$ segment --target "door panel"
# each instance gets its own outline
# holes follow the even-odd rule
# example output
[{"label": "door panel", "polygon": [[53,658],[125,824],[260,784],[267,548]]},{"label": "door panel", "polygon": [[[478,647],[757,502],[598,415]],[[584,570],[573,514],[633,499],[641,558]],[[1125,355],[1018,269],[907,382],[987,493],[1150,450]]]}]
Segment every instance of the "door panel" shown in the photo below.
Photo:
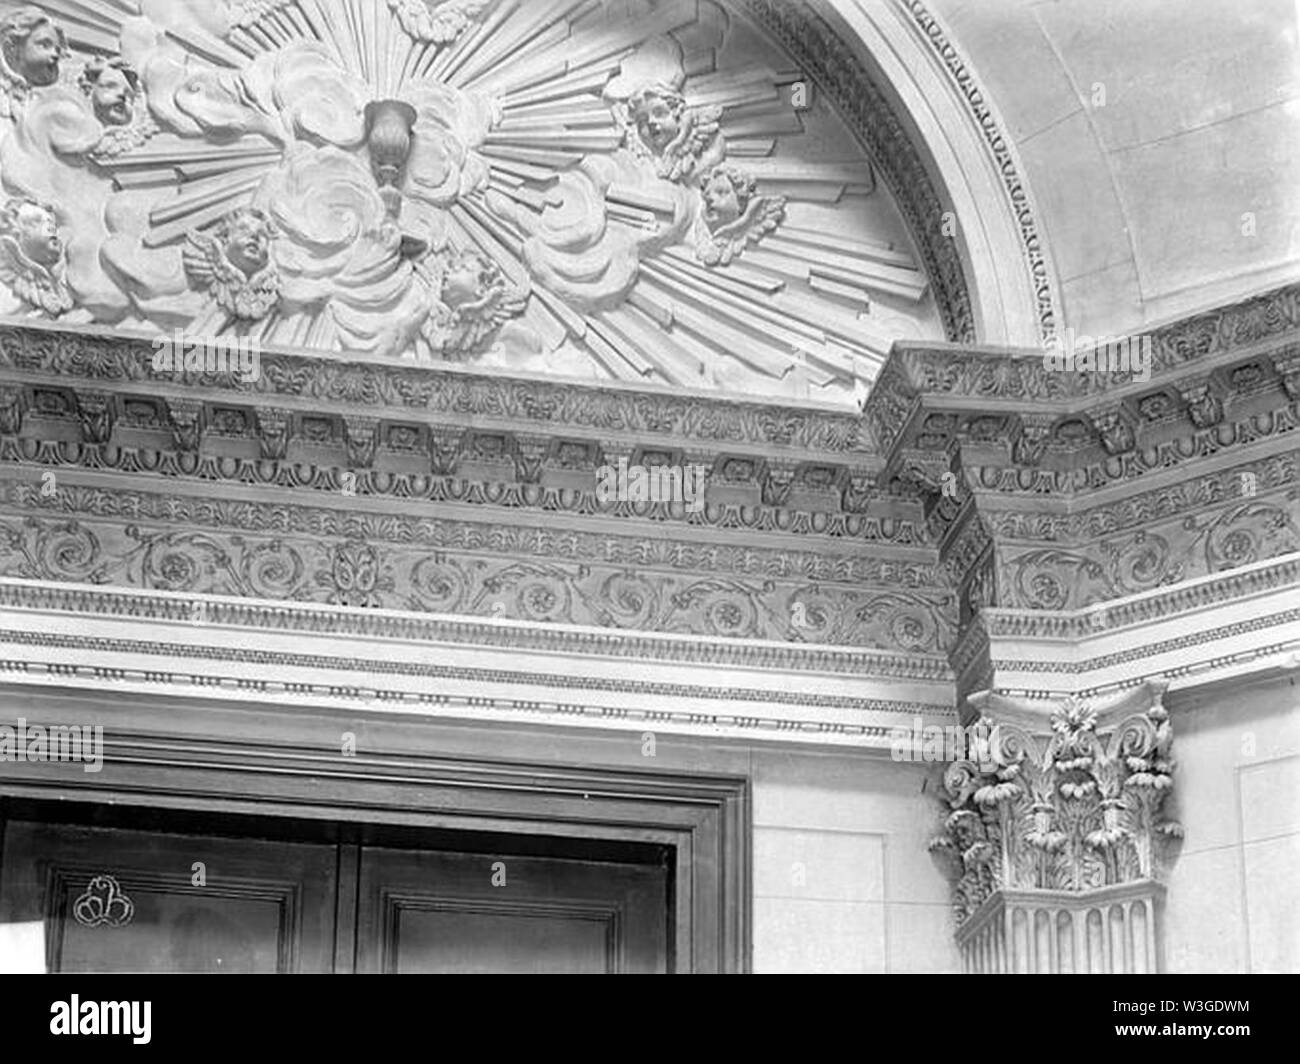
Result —
[{"label": "door panel", "polygon": [[[634,853],[557,840],[453,834],[391,836],[344,842],[331,832],[307,834],[304,826],[244,821],[239,825],[161,817],[147,822],[153,830],[40,822],[32,809],[25,818],[0,822],[0,924],[44,922],[47,971],[72,973],[323,972],[327,971],[469,973],[649,973],[670,971],[670,856],[666,849]],[[282,839],[228,837],[211,833],[226,828],[251,834],[287,832]],[[515,845],[528,855],[509,855]]]},{"label": "door panel", "polygon": [[260,840],[11,822],[5,834],[3,872],[0,878],[0,922],[46,921],[48,971],[84,973],[153,972],[326,972],[332,968],[337,859],[333,846]]},{"label": "door panel", "polygon": [[570,973],[665,972],[668,968],[668,880],[666,867],[571,859],[395,850],[368,847],[362,850],[358,924],[358,968],[364,972],[482,973]]}]

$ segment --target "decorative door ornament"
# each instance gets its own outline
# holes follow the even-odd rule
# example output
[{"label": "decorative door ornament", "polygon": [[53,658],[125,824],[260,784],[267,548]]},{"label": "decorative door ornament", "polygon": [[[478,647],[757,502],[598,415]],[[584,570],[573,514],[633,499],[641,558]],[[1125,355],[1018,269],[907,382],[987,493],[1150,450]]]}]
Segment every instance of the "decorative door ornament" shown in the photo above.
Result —
[{"label": "decorative door ornament", "polygon": [[93,928],[105,926],[114,928],[123,927],[130,923],[134,915],[134,903],[122,890],[115,878],[106,874],[99,874],[91,879],[87,888],[74,902],[73,913],[77,922],[86,927]]}]

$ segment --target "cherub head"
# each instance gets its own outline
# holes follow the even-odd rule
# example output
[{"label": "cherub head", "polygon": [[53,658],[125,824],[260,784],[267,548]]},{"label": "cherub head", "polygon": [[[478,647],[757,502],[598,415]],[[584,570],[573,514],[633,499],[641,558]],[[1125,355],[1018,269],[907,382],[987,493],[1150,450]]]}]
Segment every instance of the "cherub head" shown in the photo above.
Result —
[{"label": "cherub head", "polygon": [[700,188],[704,206],[704,219],[710,230],[716,233],[719,229],[732,224],[744,215],[757,192],[757,180],[733,167],[722,165],[713,169],[702,179]]},{"label": "cherub head", "polygon": [[6,201],[0,209],[0,280],[23,301],[55,317],[73,308],[74,302],[65,278],[65,246],[59,234],[57,219],[53,208],[47,204],[24,197],[15,197]]},{"label": "cherub head", "polygon": [[499,266],[478,252],[464,252],[452,260],[444,274],[441,289],[441,300],[452,312],[487,305],[495,293],[504,292],[504,285]]},{"label": "cherub head", "polygon": [[60,60],[68,54],[65,36],[62,29],[40,7],[28,6],[12,12],[0,21],[0,52],[10,70],[24,79],[29,85],[38,87],[52,85],[59,79]]},{"label": "cherub head", "polygon": [[63,258],[64,244],[59,234],[56,215],[52,206],[22,197],[9,199],[0,211],[0,237],[11,239],[27,260],[48,270],[57,266]]},{"label": "cherub head", "polygon": [[464,358],[477,351],[507,320],[524,311],[528,292],[517,288],[496,263],[476,249],[450,253],[446,259],[438,294],[439,305],[424,325],[425,335],[436,351],[448,358]]},{"label": "cherub head", "polygon": [[87,64],[79,80],[82,91],[90,98],[96,118],[106,126],[126,126],[132,121],[134,105],[139,93],[140,83],[139,76],[131,65],[119,57],[107,60],[97,57]]},{"label": "cherub head", "polygon": [[641,141],[656,154],[662,154],[680,135],[687,108],[685,97],[672,87],[661,83],[657,83],[642,88],[632,95],[628,102],[629,114],[635,125]]},{"label": "cherub head", "polygon": [[266,268],[269,262],[271,242],[275,235],[273,223],[267,213],[255,208],[240,208],[227,215],[218,226],[214,235],[228,262],[247,276],[251,278]]}]

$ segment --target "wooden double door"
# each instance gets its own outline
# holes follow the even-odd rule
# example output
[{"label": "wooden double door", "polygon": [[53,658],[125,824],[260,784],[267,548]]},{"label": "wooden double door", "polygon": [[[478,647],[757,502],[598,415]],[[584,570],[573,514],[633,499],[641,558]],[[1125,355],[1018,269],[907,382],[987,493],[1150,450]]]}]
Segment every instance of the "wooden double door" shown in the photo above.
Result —
[{"label": "wooden double door", "polygon": [[671,852],[663,847],[620,843],[615,847],[553,839],[253,821],[197,822],[153,814],[143,826],[140,817],[96,811],[76,822],[44,820],[44,810],[9,811],[0,847],[0,923],[44,923],[46,971],[89,973],[150,972],[646,973],[671,971]]}]

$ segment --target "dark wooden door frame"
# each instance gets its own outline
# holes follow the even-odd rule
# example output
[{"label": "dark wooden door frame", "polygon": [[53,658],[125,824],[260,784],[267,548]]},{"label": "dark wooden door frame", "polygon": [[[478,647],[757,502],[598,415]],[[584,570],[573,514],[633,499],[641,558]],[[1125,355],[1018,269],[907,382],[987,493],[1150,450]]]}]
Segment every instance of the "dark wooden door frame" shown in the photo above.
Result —
[{"label": "dark wooden door frame", "polygon": [[[103,770],[92,774],[70,764],[0,764],[0,796],[41,800],[53,798],[195,811],[486,832],[652,843],[674,847],[676,873],[672,884],[675,970],[683,972],[744,972],[750,970],[750,801],[748,780],[416,754],[363,754],[347,758],[301,741],[252,741],[126,731],[118,723],[105,731]],[[281,707],[264,707],[266,713],[289,718]],[[44,723],[28,710],[29,724]]]}]

